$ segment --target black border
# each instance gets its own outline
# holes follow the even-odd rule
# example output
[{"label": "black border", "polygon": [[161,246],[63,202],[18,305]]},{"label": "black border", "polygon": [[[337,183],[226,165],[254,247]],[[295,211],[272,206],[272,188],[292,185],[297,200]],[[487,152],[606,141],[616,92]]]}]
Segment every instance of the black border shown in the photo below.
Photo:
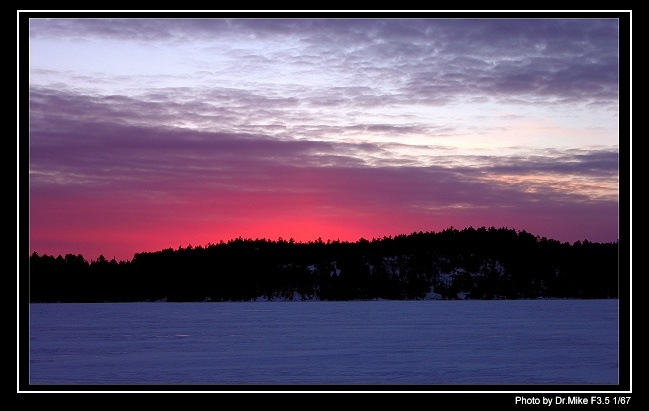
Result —
[{"label": "black border", "polygon": [[[450,405],[455,406],[496,404],[500,406],[517,406],[516,397],[532,398],[577,396],[588,399],[592,396],[631,397],[631,275],[631,140],[631,11],[543,11],[539,12],[501,11],[457,12],[404,11],[352,12],[348,11],[298,12],[284,10],[263,12],[219,11],[177,11],[167,12],[107,11],[99,13],[103,18],[152,18],[156,17],[175,18],[243,18],[367,18],[566,18],[619,18],[620,28],[620,100],[620,174],[619,267],[619,332],[620,350],[619,367],[620,383],[616,385],[563,386],[551,385],[540,386],[518,385],[491,386],[483,385],[445,385],[423,386],[386,385],[322,386],[313,385],[187,386],[168,385],[163,386],[65,385],[30,385],[28,381],[29,361],[29,323],[28,318],[29,302],[29,268],[26,260],[29,250],[29,154],[29,65],[29,18],[97,18],[98,11],[50,11],[18,11],[18,85],[19,93],[18,116],[18,193],[19,218],[18,247],[18,312],[19,328],[18,353],[19,365],[17,393],[74,393],[117,394],[170,392],[185,393],[206,392],[228,394],[298,394],[302,393],[341,394],[366,393],[409,393],[432,394],[436,397],[430,406]],[[67,402],[70,396],[64,396]]]}]

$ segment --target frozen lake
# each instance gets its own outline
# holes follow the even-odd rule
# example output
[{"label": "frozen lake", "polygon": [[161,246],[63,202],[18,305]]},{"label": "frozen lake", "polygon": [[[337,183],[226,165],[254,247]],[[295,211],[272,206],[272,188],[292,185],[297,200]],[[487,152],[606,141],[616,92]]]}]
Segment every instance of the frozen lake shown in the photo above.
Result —
[{"label": "frozen lake", "polygon": [[29,384],[34,385],[170,385],[396,385],[615,385],[619,383],[618,300],[517,300],[513,301],[383,301],[313,302],[40,304],[29,304]]}]

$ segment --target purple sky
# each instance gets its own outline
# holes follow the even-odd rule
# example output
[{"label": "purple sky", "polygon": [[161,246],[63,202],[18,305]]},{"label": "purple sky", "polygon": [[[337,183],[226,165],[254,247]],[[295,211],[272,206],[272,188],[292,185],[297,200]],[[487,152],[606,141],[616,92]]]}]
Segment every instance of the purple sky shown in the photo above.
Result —
[{"label": "purple sky", "polygon": [[617,18],[484,18],[391,18],[371,19],[325,18],[217,18],[213,13],[197,19],[164,18],[103,19],[101,13],[85,18],[58,18],[54,12],[51,19],[29,19],[29,251],[52,255],[81,254],[89,261],[103,256],[130,261],[134,253],[214,243],[240,237],[305,241],[335,239],[351,241],[422,231],[440,231],[450,227],[507,227],[562,241],[612,242],[618,240],[620,27]]}]

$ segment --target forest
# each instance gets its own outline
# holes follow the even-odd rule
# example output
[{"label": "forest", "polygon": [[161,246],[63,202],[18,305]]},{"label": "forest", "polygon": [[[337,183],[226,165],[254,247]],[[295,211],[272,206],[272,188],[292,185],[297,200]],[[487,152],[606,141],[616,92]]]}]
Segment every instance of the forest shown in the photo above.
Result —
[{"label": "forest", "polygon": [[452,227],[440,232],[422,232],[351,242],[318,239],[305,243],[280,238],[276,240],[239,238],[208,245],[138,253],[129,261],[107,260],[102,254],[90,262],[81,255],[52,256],[35,252],[29,256],[29,302],[212,302],[268,300],[351,300],[489,299],[573,298],[578,299],[618,298],[620,276],[618,243],[597,243],[584,240],[570,244],[507,228],[467,228],[459,230]]}]

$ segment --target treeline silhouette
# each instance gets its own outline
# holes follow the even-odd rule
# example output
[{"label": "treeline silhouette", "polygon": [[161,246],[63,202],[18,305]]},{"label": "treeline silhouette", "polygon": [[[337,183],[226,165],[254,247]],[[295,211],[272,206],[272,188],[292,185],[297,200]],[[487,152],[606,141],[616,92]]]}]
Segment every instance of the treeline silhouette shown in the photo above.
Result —
[{"label": "treeline silhouette", "polygon": [[102,255],[89,263],[82,255],[51,256],[34,253],[29,257],[29,302],[121,302],[166,301],[170,302],[275,300],[280,299],[316,300],[417,299],[431,298],[446,299],[607,298],[618,298],[618,243],[594,243],[586,240],[569,244],[506,228],[469,228],[458,230],[452,227],[440,232],[423,232],[352,242],[318,240],[300,244],[292,240],[238,239],[208,245],[139,253],[129,261],[108,260]]}]

